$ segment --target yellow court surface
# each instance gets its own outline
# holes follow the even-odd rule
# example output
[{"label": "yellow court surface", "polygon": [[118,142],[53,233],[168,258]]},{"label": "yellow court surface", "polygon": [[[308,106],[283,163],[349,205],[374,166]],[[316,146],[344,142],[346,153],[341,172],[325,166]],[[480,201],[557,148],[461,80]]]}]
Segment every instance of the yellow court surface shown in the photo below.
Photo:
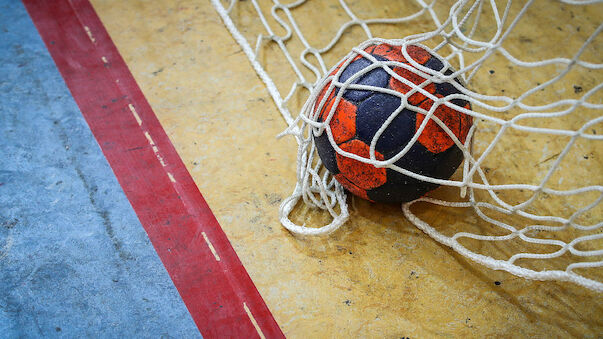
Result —
[{"label": "yellow court surface", "polygon": [[[603,304],[599,293],[569,282],[527,280],[503,271],[496,271],[480,265],[434,240],[404,218],[400,207],[373,203],[349,196],[350,218],[337,232],[321,237],[300,237],[288,232],[279,222],[279,204],[290,195],[296,182],[297,145],[292,137],[276,138],[287,126],[261,80],[209,1],[145,1],[91,0],[94,8],[250,276],[285,335],[291,338],[322,338],[539,337],[599,337],[603,331]],[[517,38],[525,41],[541,40],[537,51],[518,43],[515,51],[528,59],[547,48],[554,51],[563,47],[558,36],[539,34],[538,25],[559,25],[559,32],[573,31],[582,41],[603,21],[603,11],[589,13],[580,6],[570,15],[559,2],[536,1],[530,23],[516,27]],[[562,140],[552,142],[543,156],[541,141],[516,131],[515,141],[496,150],[497,163],[485,165],[494,184],[508,179],[523,182],[542,177],[549,161],[563,146]],[[571,167],[565,166],[555,175],[564,177],[563,185],[589,178],[601,182],[603,163],[600,144],[596,142],[579,144]],[[412,210],[422,218],[444,229],[476,229],[483,226],[469,209],[456,209],[417,204]],[[483,67],[497,71],[478,73],[473,81],[482,84],[483,92],[494,96],[504,89],[509,96],[523,91],[524,80],[510,74],[500,59]],[[319,17],[325,26],[341,24],[323,17],[330,13],[331,1],[324,1],[316,12],[297,18],[312,35],[320,35]],[[291,217],[300,223],[309,220],[323,222],[324,215],[300,204]],[[600,81],[595,73],[576,74],[573,83],[586,88]],[[374,0],[371,6],[398,12],[406,5]],[[552,199],[534,203],[552,210],[564,209],[560,202]],[[603,47],[599,40],[584,56],[600,59]],[[440,187],[433,195],[459,199],[455,190]],[[329,68],[348,52],[342,48],[326,59]],[[484,123],[477,133],[486,141],[494,137]],[[600,207],[585,217],[592,221],[602,220]],[[490,253],[507,253],[508,248],[488,244]],[[232,17],[243,21],[247,0]],[[291,80],[277,70],[275,78],[277,85]],[[541,100],[558,95],[555,88],[542,93]],[[302,106],[305,97],[293,97],[293,105]],[[580,125],[583,116],[574,121],[551,122]],[[428,29],[428,23],[419,21],[425,27],[414,27],[418,31]],[[539,74],[529,74],[529,80],[538,81]],[[483,150],[487,145],[476,142],[475,148]],[[342,42],[356,45],[344,35]],[[390,28],[385,34],[397,34]],[[596,133],[603,133],[599,123]],[[352,29],[350,36],[361,32]]]}]

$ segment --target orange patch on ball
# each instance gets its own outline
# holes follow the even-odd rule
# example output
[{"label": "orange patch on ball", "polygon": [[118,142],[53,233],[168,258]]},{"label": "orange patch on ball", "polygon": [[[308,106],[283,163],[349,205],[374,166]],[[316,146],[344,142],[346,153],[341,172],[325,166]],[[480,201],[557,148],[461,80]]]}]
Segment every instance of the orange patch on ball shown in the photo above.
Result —
[{"label": "orange patch on ball", "polygon": [[[418,139],[419,144],[420,143],[430,151],[437,154],[446,150],[452,146],[454,142],[448,133],[437,124],[434,120],[430,119]],[[461,114],[455,110],[443,104],[442,104],[436,108],[433,115],[439,119],[456,135],[461,129]],[[422,114],[416,114],[416,129],[418,129],[426,117]],[[427,100],[419,106],[428,112],[434,102],[430,100]],[[437,97],[442,97],[438,93]]]},{"label": "orange patch on ball", "polygon": [[[409,81],[418,86],[427,80],[414,72],[401,67],[397,67],[392,70],[403,78]],[[400,81],[393,77],[390,77],[390,87],[398,92],[406,94],[412,89],[412,87]],[[408,102],[412,105],[418,105],[427,98],[425,95],[417,91],[408,97]],[[429,83],[423,87],[424,90],[432,94],[434,94],[436,90],[436,87],[434,83]]]},{"label": "orange patch on ball", "polygon": [[340,173],[335,175],[336,180],[346,189],[350,192],[357,196],[358,196],[366,200],[372,201],[368,196],[367,191],[357,186],[346,178],[345,176]]},{"label": "orange patch on ball", "polygon": [[[368,52],[368,53],[378,55],[386,58],[392,61],[402,62],[406,63],[407,62],[403,55],[399,46],[394,46],[386,44],[381,44],[376,46],[372,46],[364,50]],[[368,50],[371,49],[371,51]]]},{"label": "orange patch on ball", "polygon": [[[337,153],[336,156],[338,167],[340,171],[346,178],[359,187],[366,190],[378,187],[385,183],[387,180],[385,168],[376,168],[375,166],[353,159],[349,158]],[[342,150],[368,159],[370,149],[368,145],[359,140],[351,140],[351,141],[344,143],[340,146]],[[375,158],[380,161],[384,160],[383,155],[378,152],[375,152]]]},{"label": "orange patch on ball", "polygon": [[422,65],[426,63],[431,57],[431,54],[424,49],[418,46],[412,45],[406,45],[406,50],[409,56],[418,63]]},{"label": "orange patch on ball", "polygon": [[332,118],[329,125],[331,129],[335,142],[339,144],[348,140],[354,137],[356,133],[356,116],[357,106],[341,98]]},{"label": "orange patch on ball", "polygon": [[[338,144],[348,140],[354,137],[356,133],[356,125],[355,123],[357,107],[353,104],[342,98],[341,97],[329,123],[335,142]],[[333,90],[323,104],[322,108],[319,115],[319,121],[326,121],[336,100],[335,90]],[[326,92],[327,85],[321,92],[317,100],[315,110],[323,99]]]}]

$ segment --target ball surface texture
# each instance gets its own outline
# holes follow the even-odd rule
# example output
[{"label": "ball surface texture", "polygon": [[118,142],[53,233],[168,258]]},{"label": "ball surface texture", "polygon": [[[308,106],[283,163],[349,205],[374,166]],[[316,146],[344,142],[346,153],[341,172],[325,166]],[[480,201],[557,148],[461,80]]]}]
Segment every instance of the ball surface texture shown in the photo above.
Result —
[{"label": "ball surface texture", "polygon": [[[336,153],[326,131],[314,137],[318,153],[325,166],[344,188],[355,195],[374,202],[397,203],[412,201],[435,189],[438,185],[410,177],[390,168],[374,166]],[[342,150],[369,159],[370,143],[385,121],[403,104],[402,97],[373,90],[347,88],[343,92],[328,124],[335,142]],[[406,154],[393,164],[399,167],[426,176],[442,179],[449,179],[463,160],[463,153],[446,132],[435,121],[430,120],[416,142]],[[428,112],[435,102],[417,90],[407,97],[407,103],[380,136],[376,143],[375,158],[381,161],[393,158],[409,143],[423,121],[424,115],[411,110],[409,106],[421,107]],[[370,60],[358,54],[342,71],[343,61],[330,75],[339,74],[339,82],[344,82],[356,75],[351,83],[387,89],[407,95],[413,88],[392,76],[381,66],[363,71],[374,63]],[[454,134],[464,144],[472,122],[472,117],[440,103],[434,113]],[[329,89],[331,82],[327,82],[321,90],[313,107],[320,123],[328,120],[340,88]],[[399,46],[379,44],[369,46],[363,50],[379,61],[393,61],[412,66],[404,57]],[[444,70],[444,62],[421,46],[407,45],[406,50],[411,58],[418,63],[435,71]],[[426,84],[423,89],[435,97],[441,98],[461,92],[449,82],[437,83]],[[426,79],[410,70],[390,64],[390,68],[403,78],[416,85],[422,84]],[[452,104],[471,110],[470,102],[459,99],[451,99]],[[453,71],[449,68],[442,73],[449,76]]]}]

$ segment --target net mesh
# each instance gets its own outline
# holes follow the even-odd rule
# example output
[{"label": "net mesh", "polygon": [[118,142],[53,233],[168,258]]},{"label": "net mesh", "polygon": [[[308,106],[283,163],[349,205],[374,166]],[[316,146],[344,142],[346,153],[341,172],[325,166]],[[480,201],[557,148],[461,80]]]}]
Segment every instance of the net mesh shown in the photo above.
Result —
[{"label": "net mesh", "polygon": [[[401,205],[407,219],[434,239],[482,265],[530,279],[570,281],[603,292],[603,234],[602,230],[603,162],[601,155],[603,116],[601,41],[599,34],[603,29],[603,8],[600,1],[529,1],[525,2],[469,0],[453,2],[425,2],[421,0],[397,4],[368,1],[229,1],[211,0],[217,11],[263,81],[287,124],[282,136],[291,134],[297,141],[297,182],[291,196],[284,200],[280,208],[281,224],[293,233],[305,235],[329,234],[343,225],[350,215],[345,190],[324,167],[318,155],[313,136],[328,133],[335,152],[368,164],[393,169],[414,178],[444,186],[417,200]],[[358,54],[370,61],[372,68],[381,68],[400,81],[405,80],[392,70],[395,66],[404,67],[425,79],[421,85],[406,81],[411,90],[400,96],[402,105],[424,116],[423,123],[407,147],[392,159],[378,160],[375,155],[376,135],[367,158],[345,152],[334,143],[329,124],[318,120],[315,108],[321,105],[319,92],[325,86],[338,90],[337,99],[348,89],[363,89],[351,79],[340,83],[341,68]],[[459,170],[448,180],[429,177],[397,167],[394,162],[405,155],[430,120],[436,122],[464,153],[464,161]],[[473,117],[474,123],[464,144],[433,114],[441,104]],[[377,60],[363,50],[368,46],[380,43],[400,46],[410,65]],[[411,45],[421,46],[440,56],[449,72],[435,71],[419,64],[408,57],[407,50]],[[292,220],[291,213],[302,204],[327,211],[332,219],[323,225],[308,225],[306,220]],[[442,98],[435,97],[424,89],[431,83],[449,82],[455,78],[465,85],[456,87],[462,93]],[[416,91],[434,100],[433,107],[427,111],[405,103]],[[471,102],[471,110],[454,105],[453,98]],[[385,89],[369,86],[370,90],[381,91]]]}]

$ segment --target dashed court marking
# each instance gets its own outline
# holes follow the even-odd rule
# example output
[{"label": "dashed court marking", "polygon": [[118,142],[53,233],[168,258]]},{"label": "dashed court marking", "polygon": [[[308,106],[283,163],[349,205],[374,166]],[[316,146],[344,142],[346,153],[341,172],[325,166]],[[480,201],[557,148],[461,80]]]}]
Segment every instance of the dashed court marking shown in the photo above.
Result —
[{"label": "dashed court marking", "polygon": [[218,254],[207,236],[205,232],[202,232],[202,236],[203,236],[210,250],[214,256],[217,262],[221,260]]},{"label": "dashed court marking", "polygon": [[148,131],[144,131],[144,134],[152,148],[153,151],[160,163],[163,167],[166,167],[166,163],[164,162],[163,158],[160,153],[158,148],[150,135]]},{"label": "dashed court marking", "polygon": [[142,121],[138,114],[137,113],[133,105],[131,104],[128,105],[128,106],[131,112],[135,118],[139,126],[143,125],[142,124]]},{"label": "dashed court marking", "polygon": [[156,145],[155,144],[153,140],[148,131],[144,131],[144,134],[147,139],[152,146]]},{"label": "dashed court marking", "polygon": [[250,310],[247,306],[246,303],[243,303],[243,306],[247,314],[256,330],[261,339],[265,339],[266,338],[261,330],[257,322],[253,316]]},{"label": "dashed court marking", "polygon": [[84,26],[85,31],[91,41],[94,43],[96,42],[96,40],[92,34],[92,33],[89,27],[88,26]]}]

